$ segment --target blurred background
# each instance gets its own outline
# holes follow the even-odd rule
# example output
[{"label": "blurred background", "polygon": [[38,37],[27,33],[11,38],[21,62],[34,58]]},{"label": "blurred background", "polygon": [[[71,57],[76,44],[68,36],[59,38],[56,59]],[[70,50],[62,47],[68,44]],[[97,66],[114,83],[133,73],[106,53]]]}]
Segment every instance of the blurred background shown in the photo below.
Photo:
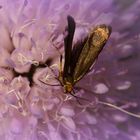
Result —
[{"label": "blurred background", "polygon": [[[0,119],[0,140],[84,140],[140,140],[140,79],[140,45],[140,0],[104,0],[102,1],[94,0],[27,0],[0,0],[0,55]],[[92,70],[81,80],[75,85],[76,95],[90,100],[89,104],[82,101],[83,105],[79,105],[75,98],[64,95],[62,87],[46,86],[38,80],[41,79],[50,84],[58,83],[54,77],[47,67],[39,67],[41,62],[44,66],[46,62],[48,66],[57,65],[54,69],[58,75],[59,67],[58,68],[60,53],[64,54],[64,46],[63,42],[65,29],[67,25],[67,16],[72,15],[76,23],[76,29],[73,43],[75,43],[85,36],[94,27],[99,24],[106,24],[112,26],[112,33],[109,39]],[[121,111],[112,106],[103,105],[100,101],[112,104],[128,112]]]}]

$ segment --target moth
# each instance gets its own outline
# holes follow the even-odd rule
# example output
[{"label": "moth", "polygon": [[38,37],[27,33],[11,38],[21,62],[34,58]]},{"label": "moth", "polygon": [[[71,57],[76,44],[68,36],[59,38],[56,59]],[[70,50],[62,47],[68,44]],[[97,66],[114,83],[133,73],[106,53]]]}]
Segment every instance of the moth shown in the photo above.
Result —
[{"label": "moth", "polygon": [[[63,58],[61,54],[60,61],[59,77],[58,75],[56,79],[60,82],[59,83],[64,87],[64,91],[66,94],[70,94],[78,99],[78,98],[83,99],[83,98],[75,96],[73,93],[75,93],[74,90],[74,85],[86,75],[89,71],[95,62],[98,57],[98,56],[102,50],[109,38],[111,33],[111,27],[104,24],[96,26],[96,27],[92,29],[85,39],[78,42],[74,45],[73,44],[73,40],[76,24],[72,16],[68,16],[67,19],[68,24],[66,30],[67,33],[64,39],[64,53],[65,51],[64,60],[64,66],[62,66],[62,60]],[[129,115],[138,118],[140,118],[140,115],[128,111],[122,108],[107,102],[102,101],[98,100],[98,103],[116,109]],[[42,82],[45,84],[48,84],[44,82],[40,80]],[[53,69],[50,68],[52,72],[53,72]],[[84,100],[89,101],[89,100],[84,99]],[[81,104],[78,100],[77,101]]]},{"label": "moth", "polygon": [[90,33],[82,40],[73,45],[73,41],[75,30],[76,25],[75,21],[71,15],[67,16],[67,20],[68,26],[67,24],[66,30],[67,34],[64,39],[64,53],[65,51],[64,58],[64,65],[62,68],[62,55],[60,59],[60,65],[59,76],[58,78],[61,84],[64,88],[64,92],[66,93],[70,93],[74,92],[73,88],[76,83],[86,75],[89,71],[92,66],[105,45],[109,38],[111,33],[111,27],[104,24],[103,25],[99,25],[92,29]]}]

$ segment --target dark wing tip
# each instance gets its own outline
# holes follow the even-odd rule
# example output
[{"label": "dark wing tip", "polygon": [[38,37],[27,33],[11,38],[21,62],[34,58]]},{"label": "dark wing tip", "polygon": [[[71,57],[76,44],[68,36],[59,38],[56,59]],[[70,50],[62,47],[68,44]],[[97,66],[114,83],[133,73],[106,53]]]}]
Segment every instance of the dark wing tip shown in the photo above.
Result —
[{"label": "dark wing tip", "polygon": [[73,17],[69,15],[67,17],[68,27],[71,27],[71,29],[75,29],[75,21]]},{"label": "dark wing tip", "polygon": [[65,76],[65,79],[68,75],[69,73],[70,63],[71,57],[72,53],[71,55],[72,50],[73,36],[74,38],[75,26],[76,26],[74,18],[72,16],[68,15],[67,18],[67,22],[68,24],[66,28],[67,34],[64,39],[65,54],[64,71],[63,69],[63,79]]}]

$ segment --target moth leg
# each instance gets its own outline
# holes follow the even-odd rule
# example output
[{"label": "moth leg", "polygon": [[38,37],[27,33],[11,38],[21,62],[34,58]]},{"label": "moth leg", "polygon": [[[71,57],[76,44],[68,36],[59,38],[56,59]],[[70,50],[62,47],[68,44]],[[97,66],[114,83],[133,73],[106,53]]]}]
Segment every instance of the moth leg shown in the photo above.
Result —
[{"label": "moth leg", "polygon": [[75,97],[79,104],[82,105],[82,103],[80,103],[79,99],[83,100],[87,102],[91,102],[89,100],[75,95],[75,92],[73,88],[72,92],[74,93],[69,93],[74,97]]},{"label": "moth leg", "polygon": [[76,101],[80,104],[78,105],[82,105],[79,100],[79,96],[78,98],[75,94],[75,91],[73,89],[73,93],[71,93],[69,94],[76,98]]}]

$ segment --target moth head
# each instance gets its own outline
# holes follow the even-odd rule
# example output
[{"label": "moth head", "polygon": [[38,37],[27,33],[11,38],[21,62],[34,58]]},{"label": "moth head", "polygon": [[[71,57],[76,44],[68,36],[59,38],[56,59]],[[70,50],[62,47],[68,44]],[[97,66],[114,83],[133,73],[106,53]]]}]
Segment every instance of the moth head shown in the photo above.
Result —
[{"label": "moth head", "polygon": [[64,92],[67,93],[71,93],[71,92],[73,89],[73,87],[71,83],[67,81],[64,86]]}]

